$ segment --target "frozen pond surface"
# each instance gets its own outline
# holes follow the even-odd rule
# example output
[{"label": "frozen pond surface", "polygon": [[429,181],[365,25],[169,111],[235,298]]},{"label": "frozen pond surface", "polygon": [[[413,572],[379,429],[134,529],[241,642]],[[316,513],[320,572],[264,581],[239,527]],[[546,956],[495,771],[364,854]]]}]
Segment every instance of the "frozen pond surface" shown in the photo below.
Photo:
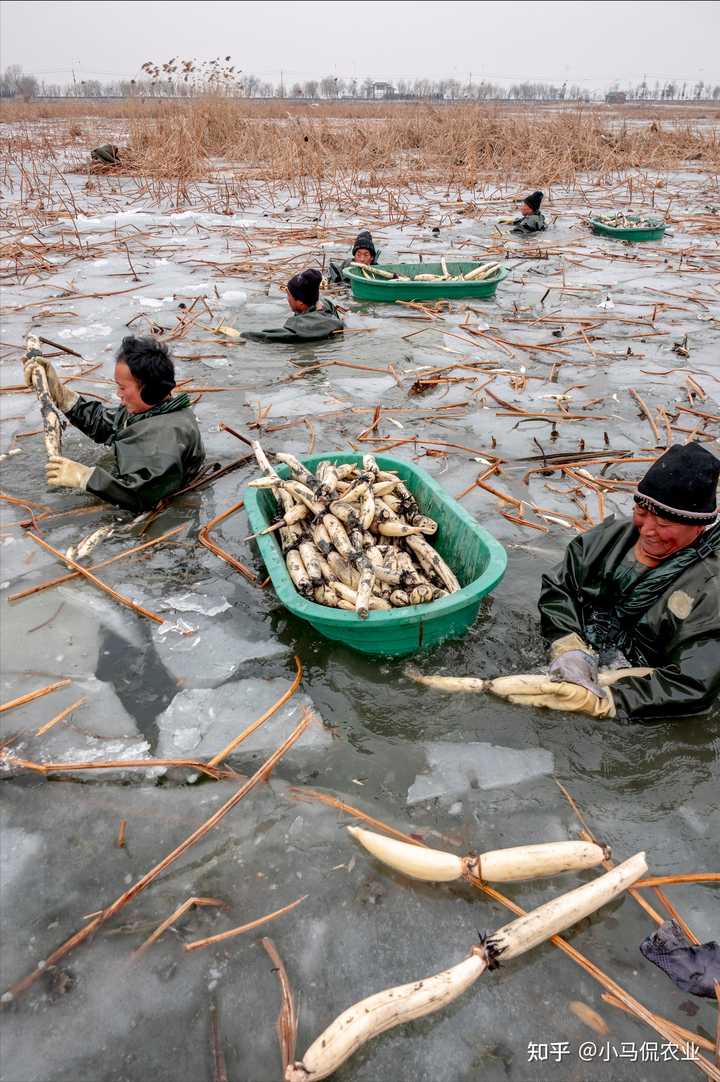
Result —
[{"label": "frozen pond surface", "polygon": [[[107,508],[40,521],[44,536],[61,551],[106,522],[117,530],[91,557],[100,561],[184,523],[188,528],[167,542],[100,572],[100,577],[171,624],[156,626],[77,579],[10,604],[9,597],[65,572],[18,524],[30,511],[4,501],[1,542],[2,702],[68,676],[73,682],[34,703],[0,714],[0,735],[14,755],[35,763],[214,756],[285,691],[299,655],[305,670],[299,693],[231,756],[231,767],[246,777],[283,741],[308,704],[318,717],[265,783],[111,922],[33,985],[3,1016],[0,1082],[165,1082],[211,1078],[209,1006],[216,1002],[229,1079],[272,1082],[281,1075],[277,1041],[278,984],[259,939],[266,933],[276,942],[300,1005],[299,1055],[342,1008],[375,991],[439,971],[462,958],[477,935],[512,919],[500,905],[466,887],[417,884],[385,871],[346,835],[347,815],[293,798],[291,786],[318,788],[445,849],[462,852],[578,836],[579,826],[552,778],[562,781],[619,860],[645,848],[652,873],[716,870],[720,863],[720,710],[709,718],[642,726],[525,711],[478,696],[445,696],[407,680],[402,662],[366,658],[323,640],[280,608],[270,587],[260,591],[195,541],[198,528],[237,502],[255,469],[249,465],[172,504],[140,538],[127,515]],[[418,439],[389,453],[417,461],[455,495],[471,485],[490,453],[507,460],[492,485],[556,515],[599,519],[599,506],[569,480],[534,472],[544,453],[629,451],[641,459],[657,442],[629,389],[666,412],[675,438],[716,440],[720,397],[720,263],[717,182],[689,168],[686,173],[553,189],[546,209],[552,228],[537,239],[517,240],[495,225],[519,190],[427,190],[391,212],[382,192],[368,187],[349,211],[328,198],[322,208],[266,193],[227,215],[214,212],[211,189],[203,209],[159,203],[126,180],[65,174],[77,212],[46,215],[32,203],[15,219],[17,188],[5,210],[8,237],[25,247],[6,273],[0,352],[4,387],[21,385],[21,344],[30,327],[83,355],[54,357],[81,392],[112,398],[112,356],[123,334],[160,325],[170,334],[180,380],[188,380],[210,461],[230,462],[246,451],[219,424],[258,435],[266,448],[295,452],[381,447],[358,439],[382,406],[376,437]],[[97,909],[109,904],[221,806],[240,782],[201,780],[186,769],[121,769],[45,777],[8,767],[2,788],[2,987],[27,975]],[[603,1056],[604,1044],[663,1042],[653,1031],[601,1001],[599,984],[548,944],[488,975],[447,1011],[380,1037],[338,1071],[339,1082],[575,1081],[638,1082],[698,1078],[690,1064]],[[342,256],[365,223],[387,257],[509,255],[510,275],[492,302],[459,303],[428,318],[415,308],[359,305],[340,292],[349,334],[317,346],[237,345],[212,333],[219,321],[255,329],[286,318],[282,287],[289,274],[313,261]],[[467,637],[418,658],[422,671],[481,676],[537,668],[543,660],[535,607],[541,572],[556,562],[575,529],[532,515],[538,530],[510,522],[491,493],[475,488],[462,502],[508,548],[509,570]],[[716,1009],[679,991],[637,951],[653,923],[628,896],[567,934],[569,939],[647,1007],[711,1038]],[[46,490],[38,410],[30,394],[2,395],[3,492],[57,514],[91,507],[90,498]],[[581,221],[589,205],[670,212],[670,233],[662,243],[631,247],[592,236]],[[667,892],[702,942],[720,935],[715,887],[669,887]],[[306,902],[267,928],[191,954],[182,944],[253,920],[306,894]],[[263,576],[242,510],[213,534],[220,544]],[[589,876],[569,876],[505,889],[518,904],[529,909]],[[175,908],[194,895],[225,903],[191,910],[139,960],[131,954]],[[561,1061],[530,1062],[529,1043],[569,1042]],[[63,444],[68,456],[94,462],[98,450],[72,429]],[[595,1008],[610,1029],[601,1037],[569,1009],[577,1001]],[[484,368],[444,371],[457,382],[416,385],[432,369],[479,362]],[[621,487],[606,498],[606,513],[627,513],[632,497]],[[643,463],[609,468],[611,478],[638,479]],[[36,730],[81,698],[81,705],[41,736]],[[599,1046],[591,1067],[577,1058],[580,1044]],[[570,414],[570,419],[527,418],[516,411]],[[366,365],[372,372],[326,364],[329,360]],[[127,822],[126,846],[115,844],[121,819]]]}]

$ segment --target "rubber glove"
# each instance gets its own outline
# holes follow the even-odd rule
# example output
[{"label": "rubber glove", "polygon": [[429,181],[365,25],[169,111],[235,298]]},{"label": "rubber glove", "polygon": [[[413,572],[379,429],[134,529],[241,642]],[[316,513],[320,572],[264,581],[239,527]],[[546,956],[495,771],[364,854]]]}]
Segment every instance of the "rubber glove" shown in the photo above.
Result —
[{"label": "rubber glove", "polygon": [[594,717],[615,717],[615,709],[611,694],[606,688],[602,698],[579,685],[568,682],[558,682],[541,675],[521,675],[496,678],[487,682],[486,690],[517,705],[544,707],[550,709],[581,713]]},{"label": "rubber glove", "polygon": [[56,405],[65,413],[69,412],[78,400],[79,395],[62,384],[52,363],[47,359],[41,356],[34,356],[24,359],[24,374],[25,384],[29,387],[33,386],[32,375],[33,368],[37,365],[41,366],[45,371],[50,395]]},{"label": "rubber glove", "polygon": [[557,640],[552,644],[550,653],[552,661],[548,671],[551,681],[567,682],[579,685],[598,697],[603,698],[605,694],[598,684],[598,658],[592,649],[575,633],[570,633]]},{"label": "rubber glove", "polygon": [[50,456],[46,468],[47,480],[49,485],[55,487],[68,487],[85,491],[89,479],[95,468],[90,467],[61,456]]}]

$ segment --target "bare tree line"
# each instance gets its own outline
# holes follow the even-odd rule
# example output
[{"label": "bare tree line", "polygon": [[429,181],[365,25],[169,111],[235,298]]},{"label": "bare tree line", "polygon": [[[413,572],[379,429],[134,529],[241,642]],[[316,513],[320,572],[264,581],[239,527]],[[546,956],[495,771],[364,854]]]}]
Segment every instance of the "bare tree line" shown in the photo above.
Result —
[{"label": "bare tree line", "polygon": [[381,82],[366,76],[364,80],[331,76],[286,83],[281,75],[275,84],[236,69],[228,57],[204,62],[174,59],[159,65],[149,60],[142,67],[144,77],[106,82],[95,79],[76,79],[66,84],[48,83],[22,71],[18,65],[9,66],[0,77],[0,98],[72,97],[87,98],[119,97],[130,98],[176,97],[185,98],[211,93],[244,98],[285,98],[317,100],[365,99],[484,101],[502,100],[572,101],[585,102],[602,100],[608,95],[611,100],[644,101],[720,101],[720,86],[702,81],[642,81],[623,87],[614,82],[606,91],[589,92],[578,85],[527,81],[506,85],[485,80],[429,79],[400,79],[393,83]]}]

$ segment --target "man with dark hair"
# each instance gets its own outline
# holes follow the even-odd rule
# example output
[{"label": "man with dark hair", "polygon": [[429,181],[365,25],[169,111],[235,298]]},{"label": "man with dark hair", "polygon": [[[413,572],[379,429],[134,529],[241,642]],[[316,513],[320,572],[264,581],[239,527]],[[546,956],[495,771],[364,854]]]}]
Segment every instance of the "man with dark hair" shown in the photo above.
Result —
[{"label": "man with dark hair", "polygon": [[243,337],[250,340],[287,343],[296,343],[306,341],[320,341],[343,329],[343,323],[333,302],[326,298],[319,299],[319,293],[322,276],[317,268],[309,268],[293,276],[287,283],[287,302],[293,313],[281,328],[268,329],[256,332],[243,332]]},{"label": "man with dark hair", "polygon": [[[650,468],[638,485],[633,518],[616,521],[614,516],[572,540],[560,565],[543,577],[539,603],[542,633],[550,643],[551,664],[545,685],[511,701],[579,712],[598,717],[661,718],[699,713],[709,708],[720,692],[720,529],[716,495],[720,469],[720,460],[698,443],[671,446]],[[623,676],[604,692],[598,685],[598,660],[647,667],[644,674]]]},{"label": "man with dark hair", "polygon": [[378,253],[375,247],[371,233],[367,230],[361,230],[358,234],[352,248],[352,257],[344,260],[339,264],[331,261],[328,268],[328,281],[333,284],[347,284],[342,271],[353,263],[357,263],[368,266],[375,265],[378,261]]},{"label": "man with dark hair", "polygon": [[[136,512],[149,510],[161,499],[171,495],[190,481],[204,461],[205,454],[199,430],[187,394],[172,395],[176,385],[174,365],[166,346],[152,339],[126,336],[117,355],[114,376],[121,407],[107,408],[98,401],[78,394],[61,382],[52,364],[46,359],[33,358],[32,363],[41,363],[45,369],[51,398],[72,424],[95,442],[113,449],[109,462],[92,467],[61,456],[51,456],[47,466],[48,483],[54,487],[68,487],[86,491],[108,502]],[[26,383],[30,378],[29,364],[26,371]]]},{"label": "man with dark hair", "polygon": [[521,206],[520,217],[513,220],[513,232],[527,234],[546,230],[546,220],[540,209],[544,195],[542,191],[535,191],[525,198]]}]

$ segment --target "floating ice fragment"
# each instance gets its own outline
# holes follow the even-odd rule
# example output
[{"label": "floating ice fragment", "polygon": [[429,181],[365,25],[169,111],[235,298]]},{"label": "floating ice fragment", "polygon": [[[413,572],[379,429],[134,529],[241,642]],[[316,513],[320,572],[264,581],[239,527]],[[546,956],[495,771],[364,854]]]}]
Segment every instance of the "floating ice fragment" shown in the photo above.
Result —
[{"label": "floating ice fragment", "polygon": [[533,778],[551,773],[553,768],[553,754],[540,748],[514,749],[483,742],[459,743],[433,742],[423,745],[430,773],[418,775],[408,791],[407,803],[412,804],[440,797],[458,797],[471,788],[488,789],[519,784]]},{"label": "floating ice fragment", "polygon": [[157,629],[158,636],[163,636],[170,632],[174,632],[180,635],[186,636],[196,633],[198,628],[181,619],[174,623],[166,621]]},{"label": "floating ice fragment", "polygon": [[94,323],[86,327],[72,328],[66,328],[57,332],[57,336],[62,339],[75,338],[83,338],[106,337],[113,333],[112,328],[104,324]]},{"label": "floating ice fragment", "polygon": [[229,290],[222,293],[221,296],[222,301],[229,307],[238,307],[244,305],[247,301],[247,292],[240,290]]},{"label": "floating ice fragment", "polygon": [[173,610],[179,612],[194,612],[209,616],[215,616],[227,610],[231,607],[227,600],[223,598],[214,600],[202,594],[189,591],[188,592],[168,595],[156,606],[159,611]]},{"label": "floating ice fragment", "polygon": [[609,294],[608,294],[603,301],[600,302],[597,307],[600,309],[605,310],[613,309],[615,306]]}]

